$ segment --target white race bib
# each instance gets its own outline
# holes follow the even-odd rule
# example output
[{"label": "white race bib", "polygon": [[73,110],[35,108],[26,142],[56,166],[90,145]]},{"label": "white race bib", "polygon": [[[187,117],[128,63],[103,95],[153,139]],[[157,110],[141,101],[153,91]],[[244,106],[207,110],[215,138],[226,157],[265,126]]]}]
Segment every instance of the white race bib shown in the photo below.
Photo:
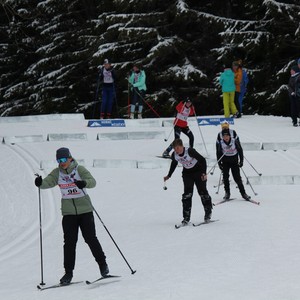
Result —
[{"label": "white race bib", "polygon": [[78,188],[75,183],[76,180],[82,180],[78,173],[77,168],[77,166],[70,174],[66,174],[60,171],[59,170],[59,175],[58,184],[62,195],[62,199],[72,199],[83,197],[86,195],[86,191],[84,188],[83,190]]}]

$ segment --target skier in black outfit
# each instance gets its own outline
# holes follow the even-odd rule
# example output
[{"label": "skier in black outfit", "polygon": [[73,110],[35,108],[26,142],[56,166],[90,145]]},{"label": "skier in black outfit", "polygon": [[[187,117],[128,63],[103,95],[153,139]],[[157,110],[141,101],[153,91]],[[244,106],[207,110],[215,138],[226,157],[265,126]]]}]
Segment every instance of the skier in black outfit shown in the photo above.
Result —
[{"label": "skier in black outfit", "polygon": [[189,224],[191,214],[192,200],[194,184],[196,185],[199,194],[205,211],[204,221],[209,222],[211,218],[212,208],[212,201],[206,187],[207,178],[206,171],[207,166],[205,158],[201,155],[193,148],[185,148],[181,139],[175,139],[173,143],[174,152],[171,154],[172,162],[167,176],[164,177],[164,181],[168,180],[172,175],[179,161],[183,167],[182,175],[184,187],[184,192],[182,196],[183,213],[183,217],[182,224],[185,225]]},{"label": "skier in black outfit", "polygon": [[230,135],[230,129],[223,129],[221,135],[222,133],[222,139],[218,140],[217,138],[216,147],[216,154],[220,170],[223,172],[223,179],[224,183],[225,195],[222,199],[226,200],[230,199],[230,195],[229,172],[231,168],[231,170],[234,180],[238,186],[240,192],[242,196],[245,200],[250,200],[250,196],[247,195],[241,178],[239,168],[243,167],[243,161],[244,157],[243,154],[243,150],[238,137],[234,137]]},{"label": "skier in black outfit", "polygon": [[218,133],[217,138],[217,142],[220,142],[222,138],[222,130],[227,129],[229,130],[230,136],[235,137],[233,138],[238,139],[238,136],[235,130],[229,128],[229,124],[227,120],[223,121],[220,125],[221,125],[221,131]]}]

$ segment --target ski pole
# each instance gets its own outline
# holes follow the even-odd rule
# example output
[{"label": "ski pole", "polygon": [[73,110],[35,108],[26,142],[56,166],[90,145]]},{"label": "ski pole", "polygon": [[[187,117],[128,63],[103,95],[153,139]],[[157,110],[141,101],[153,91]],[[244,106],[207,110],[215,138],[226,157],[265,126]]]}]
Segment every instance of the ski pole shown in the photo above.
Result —
[{"label": "ski pole", "polygon": [[221,184],[222,172],[221,170],[220,174],[218,186],[218,188],[216,192],[217,195],[219,193],[219,191]]},{"label": "ski pole", "polygon": [[92,118],[96,117],[95,116],[95,112],[97,104],[99,90],[100,82],[100,73],[98,74],[97,83],[95,97],[94,103],[95,101],[95,103],[93,111],[93,115]]},{"label": "ski pole", "polygon": [[[118,250],[124,260],[131,271],[131,274],[135,274],[136,272],[136,270],[133,270],[126,259],[122,252],[115,241],[107,228],[102,220],[100,216],[92,204],[91,205],[93,210],[102,224],[108,234]],[[86,195],[85,191],[82,189],[81,189],[84,195]]]},{"label": "ski pole", "polygon": [[129,78],[126,78],[128,82],[128,108],[127,112],[128,114],[128,118],[130,118],[130,83]]},{"label": "ski pole", "polygon": [[249,184],[254,194],[254,195],[258,195],[257,194],[254,190],[250,182],[248,177],[246,175],[242,167],[241,169],[244,175],[247,180],[247,182],[245,183]]},{"label": "ski pole", "polygon": [[[135,91],[140,97],[143,101],[155,114],[159,119],[160,117],[160,115],[155,111],[153,107],[149,104],[148,103],[143,96],[139,93],[137,88],[134,88]],[[133,86],[129,81],[128,79],[128,84],[132,86],[133,88]]]},{"label": "ski pole", "polygon": [[178,119],[176,119],[175,123],[174,123],[172,128],[167,138],[164,139],[164,141],[168,141],[173,131],[174,129],[175,131],[175,127],[178,121]]},{"label": "ski pole", "polygon": [[210,173],[212,175],[213,175],[216,167],[216,164]]},{"label": "ski pole", "polygon": [[92,206],[93,210],[102,224],[108,234],[112,240],[122,257],[131,271],[131,274],[135,274],[136,272],[136,270],[133,270],[126,259],[122,252],[113,238],[109,231],[100,217],[98,213],[94,207],[92,204]]},{"label": "ski pole", "polygon": [[[45,285],[43,277],[43,251],[42,234],[42,222],[41,205],[41,196],[40,187],[38,187],[38,191],[39,205],[39,230],[40,246],[40,250],[41,268],[41,281],[40,285]],[[36,173],[35,176],[40,176],[40,175]]]},{"label": "ski pole", "polygon": [[244,155],[244,157],[245,159],[256,173],[260,176],[262,176],[262,173],[259,173],[254,167],[248,160]]},{"label": "ski pole", "polygon": [[166,190],[167,190],[166,181],[164,181],[164,184],[163,189]]},{"label": "ski pole", "polygon": [[173,126],[167,138],[164,139],[164,140],[166,143],[169,139],[174,129],[174,126]]},{"label": "ski pole", "polygon": [[226,152],[222,154],[222,155],[212,167],[208,173],[207,171],[207,174],[211,174],[212,171],[221,160],[224,156]]},{"label": "ski pole", "polygon": [[115,104],[116,105],[117,117],[119,117],[120,116],[118,104],[116,93],[115,85],[113,82],[113,89]]},{"label": "ski pole", "polygon": [[204,139],[200,126],[199,126],[196,114],[195,108],[193,105],[194,109],[194,114],[197,124],[198,129],[200,133],[203,143],[207,156],[209,156],[206,146],[206,144],[204,140]]}]

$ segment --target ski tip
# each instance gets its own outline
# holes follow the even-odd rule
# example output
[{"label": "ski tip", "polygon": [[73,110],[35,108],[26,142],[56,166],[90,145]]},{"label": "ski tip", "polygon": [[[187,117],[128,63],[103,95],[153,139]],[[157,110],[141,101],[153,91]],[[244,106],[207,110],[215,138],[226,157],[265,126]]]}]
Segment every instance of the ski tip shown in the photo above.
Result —
[{"label": "ski tip", "polygon": [[91,282],[87,280],[84,282],[88,285],[92,283]]}]

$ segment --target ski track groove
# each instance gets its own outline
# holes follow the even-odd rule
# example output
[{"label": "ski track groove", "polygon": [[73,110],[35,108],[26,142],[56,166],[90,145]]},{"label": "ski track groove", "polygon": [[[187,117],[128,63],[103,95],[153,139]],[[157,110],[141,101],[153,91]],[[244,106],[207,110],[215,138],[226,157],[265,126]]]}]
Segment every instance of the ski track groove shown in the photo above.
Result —
[{"label": "ski track groove", "polygon": [[300,157],[299,157],[294,153],[291,152],[287,150],[288,151],[278,151],[280,150],[276,151],[277,155],[281,156],[283,158],[288,161],[294,163],[292,164],[296,164],[300,166]]},{"label": "ski track groove", "polygon": [[[18,254],[24,250],[34,243],[39,239],[39,223],[38,212],[35,217],[35,212],[31,212],[32,220],[28,221],[29,226],[22,228],[16,238],[15,238],[5,245],[1,245],[0,254],[0,261],[8,259]],[[7,147],[20,159],[24,162],[28,171],[28,176],[32,176],[36,171],[37,169],[36,165],[39,166],[38,160],[28,151],[19,145],[16,144],[12,145],[6,144]],[[48,199],[44,202],[42,198],[42,211],[47,211],[47,216],[49,215],[47,222],[48,223],[44,223],[42,218],[42,224],[44,232],[48,231],[51,227],[56,219],[55,205],[55,201],[52,199]],[[38,189],[36,193],[36,202],[38,208]],[[53,191],[52,193],[48,193],[48,195],[51,194],[50,198],[54,198]],[[45,194],[43,194],[43,198],[47,198]],[[33,188],[35,188],[34,182],[33,184]]]}]

